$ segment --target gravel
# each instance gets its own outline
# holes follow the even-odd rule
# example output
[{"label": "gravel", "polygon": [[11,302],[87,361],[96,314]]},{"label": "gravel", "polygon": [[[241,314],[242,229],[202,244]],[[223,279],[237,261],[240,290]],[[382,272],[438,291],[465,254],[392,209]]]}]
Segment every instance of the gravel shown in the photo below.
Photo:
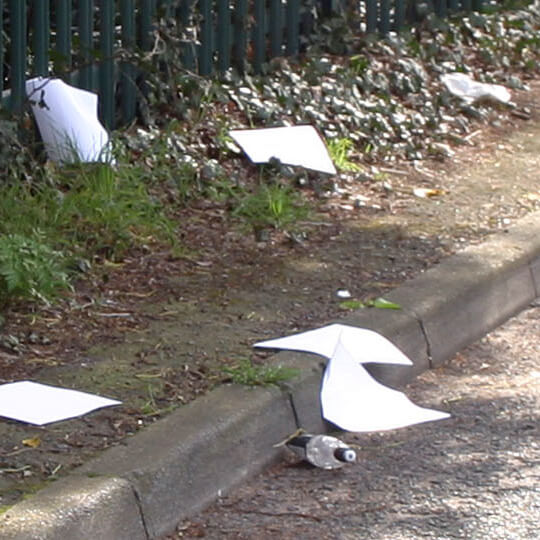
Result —
[{"label": "gravel", "polygon": [[346,434],[343,438],[358,448],[358,464],[335,471],[315,469],[293,457],[218,502],[202,514],[180,524],[176,534],[167,538],[219,538],[234,539],[255,538],[388,539],[535,539],[540,537],[540,367],[539,363],[540,305],[538,301],[521,314],[457,356],[444,367],[423,374],[406,391],[416,403],[449,411],[452,419],[390,432],[367,435]]}]

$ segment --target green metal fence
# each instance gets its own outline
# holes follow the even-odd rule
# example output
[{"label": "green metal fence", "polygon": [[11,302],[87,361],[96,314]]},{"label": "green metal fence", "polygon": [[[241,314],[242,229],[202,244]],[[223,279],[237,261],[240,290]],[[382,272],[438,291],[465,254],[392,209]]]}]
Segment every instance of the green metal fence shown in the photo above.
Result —
[{"label": "green metal fence", "polygon": [[[355,1],[355,6],[363,16],[367,32],[386,33],[399,30],[415,21],[417,11],[412,9],[420,0],[137,0],[0,0],[0,93],[3,97],[2,102],[15,111],[20,110],[25,101],[25,80],[35,76],[60,76],[72,85],[99,92],[100,117],[108,128],[132,120],[136,111],[139,73],[133,64],[126,60],[130,52],[148,53],[156,45],[154,31],[158,18],[173,21],[184,30],[182,58],[185,67],[202,75],[224,72],[232,66],[242,70],[247,61],[259,72],[265,62],[276,56],[293,56],[299,53],[301,40],[308,39],[311,27],[309,11],[315,9],[320,17],[330,16],[337,2]],[[483,0],[422,0],[441,18],[453,11],[481,9]]]}]

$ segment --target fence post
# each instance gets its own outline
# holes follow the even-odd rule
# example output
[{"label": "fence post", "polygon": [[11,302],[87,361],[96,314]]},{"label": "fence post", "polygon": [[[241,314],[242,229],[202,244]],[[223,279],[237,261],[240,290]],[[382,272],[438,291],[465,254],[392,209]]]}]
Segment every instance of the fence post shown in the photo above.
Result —
[{"label": "fence post", "polygon": [[300,17],[299,0],[288,0],[287,5],[287,33],[286,54],[289,56],[294,56],[298,54],[299,50],[299,27]]},{"label": "fence post", "polygon": [[16,112],[20,112],[25,98],[25,79],[26,57],[26,0],[10,0],[9,4],[12,30],[11,35],[11,54],[10,58],[11,72],[11,109]]},{"label": "fence post", "polygon": [[377,0],[366,0],[366,29],[367,33],[372,33],[376,31],[377,27],[377,9],[378,7]]},{"label": "fence post", "polygon": [[260,73],[263,65],[266,59],[266,42],[265,38],[266,32],[266,24],[265,17],[266,13],[265,6],[265,0],[254,0],[254,16],[256,23],[254,27],[253,40],[253,61],[255,72]]},{"label": "fence post", "polygon": [[378,26],[380,34],[386,35],[390,30],[390,0],[380,0],[379,5],[380,3],[380,11],[379,24]]},{"label": "fence post", "polygon": [[202,75],[209,75],[212,71],[212,55],[213,51],[212,34],[212,13],[211,9],[212,5],[212,0],[199,0],[199,8],[202,19],[200,29],[200,40],[201,44],[199,50],[199,73]]},{"label": "fence post", "polygon": [[64,77],[69,79],[68,74],[70,70],[72,61],[71,52],[71,36],[72,8],[70,0],[56,0],[56,47],[57,57],[54,64],[55,71],[62,73]]},{"label": "fence post", "polygon": [[230,66],[230,59],[231,55],[230,46],[230,38],[231,22],[229,4],[229,0],[217,0],[217,38],[218,60],[218,68],[219,72],[224,73]]},{"label": "fence post", "polygon": [[395,14],[394,29],[398,32],[404,27],[406,14],[406,0],[396,0],[395,10]]},{"label": "fence post", "polygon": [[100,112],[101,118],[105,126],[109,129],[114,129],[114,72],[113,51],[115,24],[114,26],[115,12],[114,0],[101,0],[100,7],[100,51],[102,56],[99,68],[100,86]]},{"label": "fence post", "polygon": [[79,41],[80,39],[80,57],[82,64],[79,69],[79,85],[84,89],[90,90],[94,88],[93,73],[93,51],[94,47],[93,40],[93,32],[94,4],[93,0],[79,0],[78,11]]},{"label": "fence post", "polygon": [[472,10],[472,0],[461,0],[461,6],[464,11],[469,12]]},{"label": "fence post", "polygon": [[472,0],[472,7],[474,11],[482,11],[483,7],[483,0]]},{"label": "fence post", "polygon": [[[182,62],[185,68],[189,70],[194,70],[196,66],[194,50],[195,46],[194,40],[195,36],[191,34],[191,41],[184,44],[183,47]],[[193,0],[183,0],[179,8],[179,16],[182,27],[191,26],[193,14],[194,4]]]},{"label": "fence post", "polygon": [[240,72],[244,72],[244,64],[246,56],[247,40],[247,28],[248,20],[247,16],[248,4],[248,0],[237,0],[233,18],[234,34],[234,45],[233,47],[234,63],[236,67]]},{"label": "fence post", "polygon": [[2,105],[2,94],[4,86],[4,81],[3,76],[4,78],[3,70],[4,58],[4,51],[3,28],[3,8],[4,10],[3,0],[0,0],[0,108]]},{"label": "fence post", "polygon": [[49,18],[50,9],[49,0],[33,0],[32,4],[33,12],[32,20],[33,32],[33,47],[34,59],[32,73],[39,76],[46,76],[48,72],[49,46],[50,24],[50,16]]},{"label": "fence post", "polygon": [[[127,123],[135,117],[136,107],[136,67],[126,58],[121,65],[121,92],[122,98],[121,102],[122,112],[122,122]],[[127,51],[128,59],[135,49],[136,39],[135,16],[135,0],[121,0],[121,7],[122,48]]]},{"label": "fence post", "polygon": [[282,23],[282,7],[281,0],[270,0],[270,20],[269,22],[270,26],[269,30],[270,34],[270,51],[271,57],[276,57],[281,55],[282,51],[282,34],[283,30]]}]

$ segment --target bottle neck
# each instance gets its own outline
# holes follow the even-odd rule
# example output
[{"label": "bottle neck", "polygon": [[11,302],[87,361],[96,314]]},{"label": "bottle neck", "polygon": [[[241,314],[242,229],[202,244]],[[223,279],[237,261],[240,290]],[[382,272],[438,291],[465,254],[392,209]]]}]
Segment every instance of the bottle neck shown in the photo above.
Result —
[{"label": "bottle neck", "polygon": [[349,463],[356,461],[356,453],[353,449],[345,447],[341,447],[334,450],[334,457],[339,461]]}]

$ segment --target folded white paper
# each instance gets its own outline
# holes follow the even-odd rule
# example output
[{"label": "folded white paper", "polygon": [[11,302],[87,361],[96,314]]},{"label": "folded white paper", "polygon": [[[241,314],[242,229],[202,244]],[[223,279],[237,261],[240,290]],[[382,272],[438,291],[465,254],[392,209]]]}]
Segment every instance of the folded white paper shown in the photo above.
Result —
[{"label": "folded white paper", "polygon": [[358,363],[376,363],[406,365],[412,365],[411,360],[386,338],[380,334],[372,330],[340,324],[332,324],[327,326],[293,335],[281,338],[255,343],[255,347],[296,350],[318,354],[329,359],[333,357],[337,345],[340,340],[342,345]]},{"label": "folded white paper", "polygon": [[32,109],[49,159],[58,163],[68,163],[76,161],[91,162],[111,162],[108,133],[98,119],[98,98],[97,94],[71,86],[59,79],[53,79],[39,77],[26,81],[26,93],[31,102]]},{"label": "folded white paper", "polygon": [[79,416],[100,408],[119,404],[122,402],[74,390],[60,388],[29,381],[22,381],[0,385],[0,416],[23,422],[38,425],[42,425]]},{"label": "folded white paper", "polygon": [[376,381],[366,370],[349,352],[348,348],[339,341],[333,356],[329,361],[324,374],[321,392],[321,401],[323,417],[344,430],[355,432],[362,432],[381,431],[400,428],[419,423],[447,418],[449,414],[420,407],[411,402],[403,393],[385,386]]},{"label": "folded white paper", "polygon": [[309,125],[298,126],[242,130],[234,130],[229,132],[230,136],[235,140],[254,163],[264,163],[269,161],[273,158],[279,159],[284,164],[299,166],[331,174],[336,174],[336,170],[329,155],[328,151],[323,141],[314,127]]},{"label": "folded white paper", "polygon": [[399,428],[415,424],[450,417],[446,413],[420,407],[412,403],[402,392],[389,388],[378,382],[366,371],[362,364],[375,363],[402,365],[412,365],[411,360],[386,338],[374,331],[340,324],[333,324],[321,328],[281,338],[256,343],[255,347],[296,350],[319,354],[329,359],[322,381],[320,394],[323,417],[344,430],[357,432],[381,431]]}]

